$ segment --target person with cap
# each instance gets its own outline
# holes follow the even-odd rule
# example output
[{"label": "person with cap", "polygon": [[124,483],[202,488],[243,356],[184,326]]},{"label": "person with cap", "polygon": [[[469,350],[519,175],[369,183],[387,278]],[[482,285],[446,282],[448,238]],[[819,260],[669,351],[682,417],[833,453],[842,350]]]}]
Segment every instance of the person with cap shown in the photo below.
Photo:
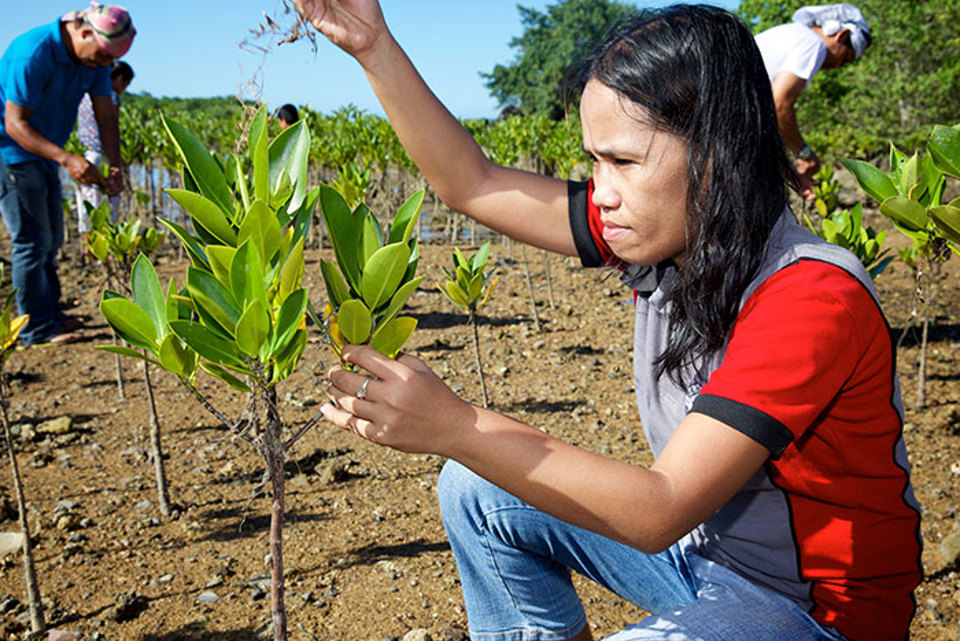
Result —
[{"label": "person with cap", "polygon": [[848,3],[801,7],[792,15],[792,22],[770,28],[756,35],[755,39],[762,56],[772,87],[780,132],[785,144],[793,154],[803,185],[802,196],[812,200],[813,175],[820,169],[820,160],[801,135],[794,106],[801,93],[820,69],[835,69],[858,59],[873,40],[869,27],[860,10]]},{"label": "person with cap", "polygon": [[[85,146],[84,158],[97,167],[108,161],[101,138],[90,94],[85,94],[79,106],[76,129],[78,141]],[[77,206],[78,230],[85,242],[91,227],[91,221],[87,208],[87,204],[95,210],[103,200],[103,186],[97,183],[87,184],[78,183],[75,191]],[[111,101],[119,121],[120,97],[126,90],[135,75],[131,65],[121,60],[114,60],[111,66],[110,76],[111,80]],[[120,205],[120,194],[109,196],[111,221],[117,221]]]},{"label": "person with cap", "polygon": [[[63,238],[63,215],[58,164],[79,184],[101,184],[110,195],[122,192],[118,119],[111,100],[110,64],[129,50],[136,32],[126,8],[93,2],[89,8],[64,15],[52,22],[32,29],[14,39],[0,58],[0,212],[9,231],[12,245],[12,278],[19,312],[31,318],[20,339],[24,345],[68,342],[80,337],[74,331],[82,323],[63,314],[59,306],[61,293],[55,258]],[[109,176],[103,178],[98,168],[84,158],[63,149],[74,126],[80,101],[89,92],[103,147],[110,164]]]}]

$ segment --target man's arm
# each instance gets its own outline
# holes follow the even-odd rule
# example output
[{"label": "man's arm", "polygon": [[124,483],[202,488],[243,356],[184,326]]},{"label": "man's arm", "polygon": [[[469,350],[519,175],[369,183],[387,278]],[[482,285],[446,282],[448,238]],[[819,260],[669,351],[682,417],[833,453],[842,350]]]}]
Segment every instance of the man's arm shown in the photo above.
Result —
[{"label": "man's arm", "polygon": [[779,129],[784,142],[796,159],[797,169],[801,175],[810,178],[819,170],[820,166],[819,158],[811,152],[811,156],[807,159],[796,157],[807,146],[800,132],[796,115],[795,104],[806,84],[806,80],[792,73],[784,71],[779,73],[774,80],[772,86],[777,115]]},{"label": "man's arm", "polygon": [[5,116],[4,123],[5,131],[25,150],[36,155],[56,162],[64,167],[74,180],[82,184],[92,184],[100,182],[101,178],[97,170],[92,164],[82,157],[71,154],[61,147],[53,143],[37,131],[29,122],[33,111],[9,101],[5,102]]},{"label": "man's arm", "polygon": [[119,114],[116,106],[109,96],[91,96],[91,100],[94,116],[98,126],[101,144],[110,163],[110,172],[108,180],[108,190],[112,196],[123,191],[123,183],[121,173],[121,160],[119,130]]}]

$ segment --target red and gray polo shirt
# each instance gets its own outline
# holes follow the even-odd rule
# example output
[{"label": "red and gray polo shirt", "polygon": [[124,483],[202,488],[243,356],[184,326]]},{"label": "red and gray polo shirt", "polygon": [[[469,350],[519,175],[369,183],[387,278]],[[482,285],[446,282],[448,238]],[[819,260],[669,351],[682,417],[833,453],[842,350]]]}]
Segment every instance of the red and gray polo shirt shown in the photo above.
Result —
[{"label": "red and gray polo shirt", "polygon": [[[730,501],[692,532],[701,554],[797,601],[818,621],[857,641],[905,640],[915,607],[912,592],[922,579],[919,509],[910,484],[907,454],[902,437],[903,410],[895,367],[895,348],[870,278],[852,254],[824,241],[798,225],[787,209],[772,231],[763,265],[741,300],[741,307],[725,348],[705,361],[701,379],[680,388],[668,376],[656,377],[655,362],[669,341],[669,292],[676,273],[674,266],[621,266],[624,282],[636,290],[634,374],[639,416],[654,455],[658,455],[683,417],[691,411],[706,414],[750,436],[770,450],[770,459]],[[602,239],[599,212],[591,200],[592,183],[569,183],[570,220],[582,263],[586,266],[612,265],[615,257]]]}]

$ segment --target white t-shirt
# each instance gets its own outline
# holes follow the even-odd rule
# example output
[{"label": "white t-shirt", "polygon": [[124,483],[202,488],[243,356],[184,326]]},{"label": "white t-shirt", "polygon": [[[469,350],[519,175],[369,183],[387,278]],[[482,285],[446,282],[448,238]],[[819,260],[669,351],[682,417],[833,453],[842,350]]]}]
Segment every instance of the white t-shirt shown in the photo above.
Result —
[{"label": "white t-shirt", "polygon": [[755,40],[761,53],[771,84],[780,72],[787,71],[804,80],[807,85],[823,64],[827,51],[823,40],[809,27],[795,23],[787,23],[770,28],[756,35]]}]

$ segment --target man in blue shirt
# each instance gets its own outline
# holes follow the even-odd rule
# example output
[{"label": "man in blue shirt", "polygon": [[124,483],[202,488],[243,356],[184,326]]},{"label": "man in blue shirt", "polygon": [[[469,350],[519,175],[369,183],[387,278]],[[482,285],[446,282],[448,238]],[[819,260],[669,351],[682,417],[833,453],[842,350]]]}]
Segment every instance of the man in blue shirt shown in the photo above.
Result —
[{"label": "man in blue shirt", "polygon": [[[66,342],[78,338],[76,320],[68,318],[59,310],[60,288],[55,259],[63,238],[63,217],[58,164],[79,184],[98,184],[111,195],[122,191],[118,119],[110,98],[109,64],[127,52],[136,33],[126,9],[94,2],[89,9],[68,14],[47,25],[39,26],[15,38],[0,59],[0,212],[12,238],[12,275],[19,311],[31,318],[20,338],[25,345]],[[94,111],[111,171],[106,179],[101,176],[99,169],[82,157],[69,153],[63,148],[73,128],[79,103],[86,92],[91,94]]]}]

